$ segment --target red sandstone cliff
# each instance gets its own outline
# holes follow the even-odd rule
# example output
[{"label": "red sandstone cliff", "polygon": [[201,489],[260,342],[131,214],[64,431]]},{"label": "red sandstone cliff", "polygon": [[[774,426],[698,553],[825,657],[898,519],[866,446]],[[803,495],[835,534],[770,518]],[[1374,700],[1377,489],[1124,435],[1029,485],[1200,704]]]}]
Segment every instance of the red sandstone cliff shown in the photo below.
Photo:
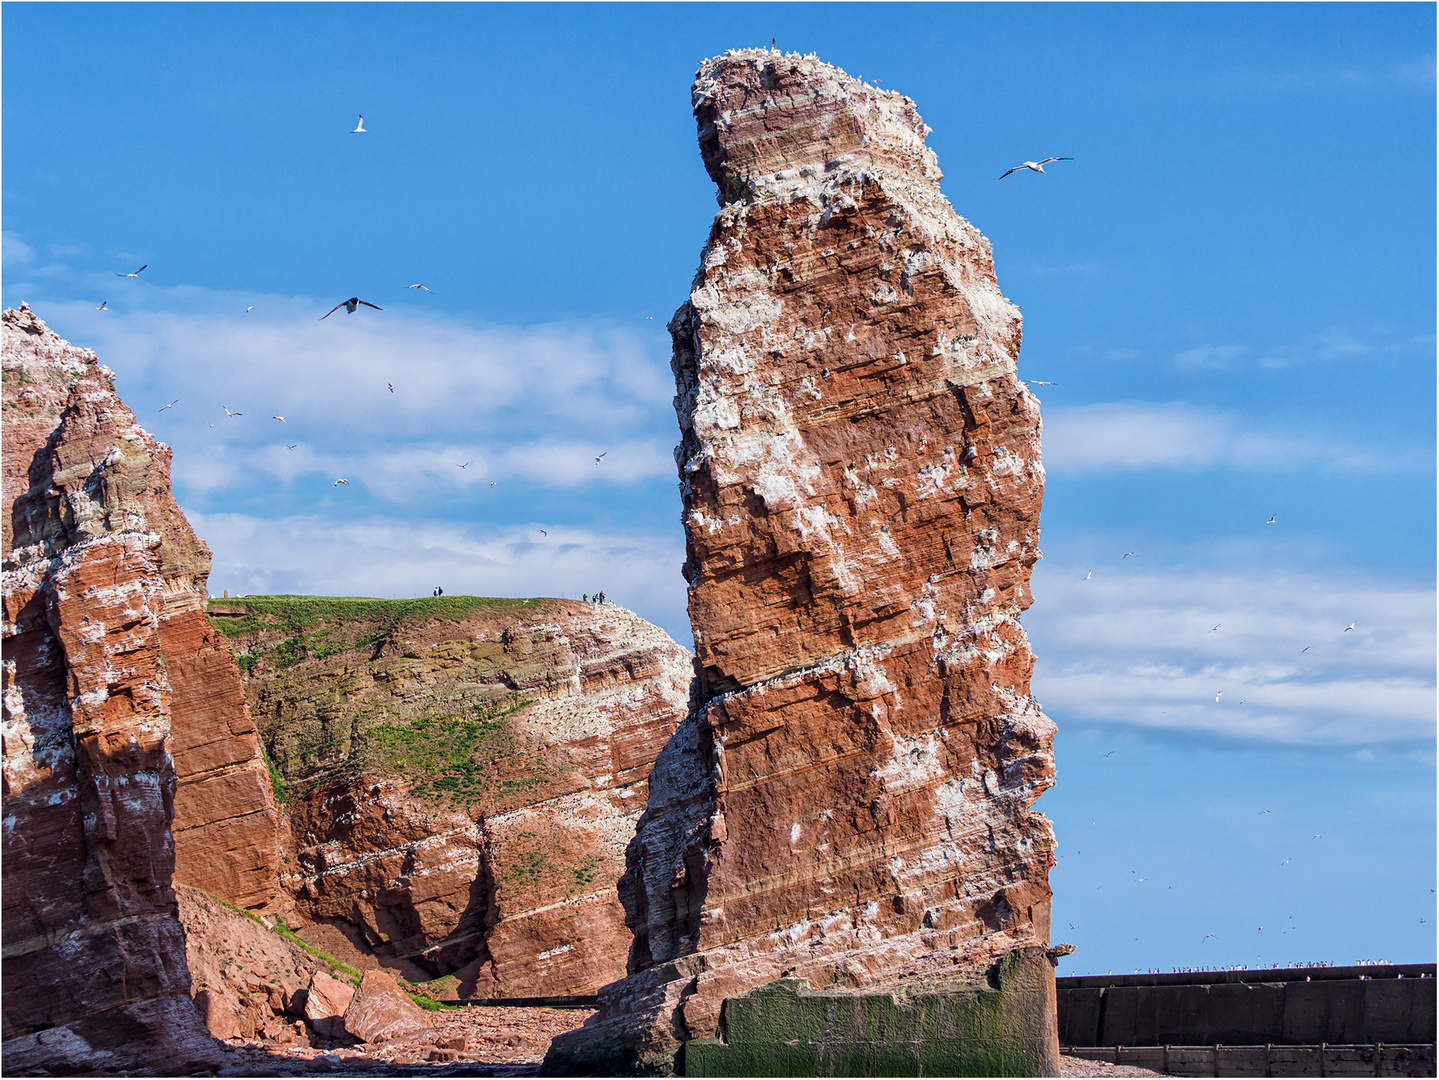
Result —
[{"label": "red sandstone cliff", "polygon": [[217,1055],[188,997],[190,981],[171,882],[174,854],[170,825],[177,786],[170,739],[174,694],[166,670],[166,603],[208,555],[189,532],[169,493],[169,451],[140,429],[93,353],[69,346],[24,307],[3,312],[4,432],[4,709],[3,1053],[6,1072],[142,1069],[169,1073],[213,1066]]},{"label": "red sandstone cliff", "polygon": [[[623,975],[631,938],[614,885],[625,869],[625,850],[647,798],[646,778],[657,754],[687,712],[692,657],[658,628],[616,605],[546,599],[523,601],[448,597],[400,602],[291,598],[214,601],[210,611],[251,667],[246,692],[272,757],[289,780],[293,860],[283,876],[306,938],[358,965],[378,962],[416,981],[444,979],[429,991],[437,997],[522,997],[587,994]],[[294,662],[309,640],[313,654]]]},{"label": "red sandstone cliff", "polygon": [[1030,806],[1053,781],[1052,726],[1028,692],[1033,658],[1017,617],[1028,604],[1043,481],[1038,404],[1016,377],[1021,317],[997,288],[989,243],[945,201],[924,125],[909,99],[865,85],[814,59],[743,50],[704,63],[692,89],[700,146],[721,201],[689,299],[672,319],[691,620],[696,638],[699,707],[660,756],[620,889],[635,936],[628,978],[602,991],[602,1012],[582,1030],[556,1041],[547,1068],[668,1067],[680,1040],[714,1035],[723,999],[790,973],[816,989],[883,988],[919,980],[975,978],[1010,951],[1048,946],[1052,828]]}]

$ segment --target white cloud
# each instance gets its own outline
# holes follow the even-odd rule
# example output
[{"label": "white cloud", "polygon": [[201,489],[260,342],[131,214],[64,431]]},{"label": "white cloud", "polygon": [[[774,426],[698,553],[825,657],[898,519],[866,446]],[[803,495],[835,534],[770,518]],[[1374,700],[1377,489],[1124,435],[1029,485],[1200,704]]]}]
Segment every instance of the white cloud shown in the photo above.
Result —
[{"label": "white cloud", "polygon": [[1320,364],[1341,364],[1367,357],[1395,356],[1418,351],[1433,351],[1434,335],[1396,336],[1392,329],[1378,327],[1360,335],[1342,328],[1330,328],[1315,334],[1298,343],[1273,345],[1260,348],[1242,344],[1199,346],[1182,351],[1172,358],[1173,367],[1182,371],[1229,371],[1250,368],[1277,370]]},{"label": "white cloud", "polygon": [[[622,485],[674,476],[673,381],[659,337],[607,322],[475,327],[425,311],[422,304],[319,318],[328,305],[305,298],[230,294],[190,288],[159,288],[128,281],[107,313],[81,303],[46,304],[38,313],[61,325],[117,372],[118,389],[144,425],[174,447],[176,486],[191,500],[223,489],[347,476],[384,501],[410,504],[498,480],[568,489],[591,484]],[[162,413],[159,407],[177,397],[180,403]]]},{"label": "white cloud", "polygon": [[284,593],[389,597],[427,595],[438,584],[452,595],[577,597],[604,590],[608,598],[661,626],[687,648],[691,644],[686,607],[686,587],[679,570],[684,558],[683,535],[628,535],[585,527],[546,525],[547,537],[536,524],[495,527],[381,517],[343,523],[313,515],[266,519],[242,514],[186,512],[196,532],[210,545],[214,558],[209,583],[211,595]]},{"label": "white cloud", "polygon": [[1183,404],[1115,403],[1050,409],[1045,412],[1043,441],[1044,461],[1047,471],[1085,473],[1164,468],[1193,469],[1223,468],[1251,471],[1289,471],[1303,468],[1337,472],[1396,472],[1432,465],[1432,454],[1340,443],[1329,437],[1262,427],[1263,421]]},{"label": "white cloud", "polygon": [[1142,570],[1132,564],[1098,571],[1085,581],[1086,570],[1043,562],[1035,569],[1035,603],[1024,620],[1040,654],[1033,689],[1054,719],[1194,731],[1231,737],[1311,744],[1355,744],[1432,740],[1435,728],[1435,594],[1432,584],[1371,581],[1312,572],[1275,573],[1207,570]]}]

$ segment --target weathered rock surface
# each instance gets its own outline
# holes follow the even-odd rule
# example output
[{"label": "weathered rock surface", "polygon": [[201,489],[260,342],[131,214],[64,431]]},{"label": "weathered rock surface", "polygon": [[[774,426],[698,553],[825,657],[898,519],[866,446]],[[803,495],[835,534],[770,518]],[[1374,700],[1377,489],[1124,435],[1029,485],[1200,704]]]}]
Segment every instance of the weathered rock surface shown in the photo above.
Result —
[{"label": "weathered rock surface", "polygon": [[272,908],[280,894],[278,877],[283,853],[283,825],[236,663],[222,636],[209,624],[204,613],[204,580],[208,576],[209,556],[206,550],[201,572],[187,586],[183,579],[166,594],[161,624],[161,645],[172,690],[172,751],[178,776],[174,816],[175,878],[249,909]]},{"label": "weathered rock surface", "polygon": [[170,595],[188,591],[205,550],[194,538],[169,492],[169,450],[143,431],[116,395],[111,374],[91,353],[64,342],[25,306],[3,312],[5,454],[3,465],[4,720],[3,1049],[6,1073],[136,1070],[171,1073],[213,1067],[219,1056],[189,998],[190,978],[171,880],[174,863],[171,822],[177,782],[171,747],[173,691],[165,666],[166,607]]},{"label": "weathered rock surface", "polygon": [[354,996],[355,988],[347,983],[321,972],[314,975],[308,989],[303,1009],[304,1016],[314,1030],[321,1035],[333,1037],[343,1032],[343,1016]]},{"label": "weathered rock surface", "polygon": [[348,1034],[367,1043],[381,1042],[430,1028],[425,1014],[400,988],[393,976],[381,970],[366,971],[343,1016],[343,1027]]},{"label": "weathered rock surface", "polygon": [[257,1039],[283,1043],[295,1040],[294,1021],[310,1018],[307,988],[313,980],[339,981],[330,977],[326,965],[255,918],[228,907],[201,891],[178,883],[175,888],[185,939],[187,964],[191,974],[191,995],[211,1035],[218,1039]]},{"label": "weathered rock surface", "polygon": [[311,923],[299,932],[331,953],[361,963],[347,943],[415,982],[446,978],[430,991],[435,997],[524,997],[589,993],[623,975],[630,938],[615,887],[638,816],[646,803],[648,770],[686,711],[693,672],[690,654],[657,628],[618,606],[555,600],[510,601],[446,596],[399,602],[280,597],[211,602],[210,612],[250,671],[246,693],[272,757],[289,782],[294,861],[283,879],[299,914]]},{"label": "weathered rock surface", "polygon": [[[602,1010],[584,1029],[558,1039],[546,1062],[550,1070],[668,1069],[681,1040],[714,1036],[723,1000],[789,974],[816,990],[889,987],[914,978],[970,981],[1014,951],[1048,945],[1052,828],[1030,806],[1053,783],[1052,725],[1028,693],[1033,657],[1017,617],[1028,604],[1043,481],[1038,404],[1016,376],[1021,317],[997,288],[989,243],[945,201],[924,125],[910,100],[866,85],[815,59],[751,49],[703,63],[692,90],[701,150],[721,202],[689,299],[672,319],[690,605],[699,672],[696,709],[658,759],[620,890],[635,937],[627,978],[601,992]],[[1033,1069],[1057,1069],[1056,1045]]]}]

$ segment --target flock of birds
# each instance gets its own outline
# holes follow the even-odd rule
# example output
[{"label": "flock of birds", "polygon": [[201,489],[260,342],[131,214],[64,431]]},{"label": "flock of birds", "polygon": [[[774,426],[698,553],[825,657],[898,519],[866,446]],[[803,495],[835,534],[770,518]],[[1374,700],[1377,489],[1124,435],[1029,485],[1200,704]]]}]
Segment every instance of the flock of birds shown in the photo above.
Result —
[{"label": "flock of birds", "polygon": [[[1352,622],[1342,629],[1341,634],[1357,630],[1357,620]],[[1126,551],[1121,556],[1121,562],[1132,557],[1138,557],[1138,553],[1134,551]],[[1270,516],[1263,524],[1269,525],[1277,525],[1277,513]],[[1215,633],[1221,628],[1222,622],[1216,624],[1209,629],[1208,633]],[[1309,645],[1300,650],[1300,656],[1316,647],[1316,645]],[[1215,696],[1215,703],[1220,703],[1224,690],[1220,689]],[[1092,580],[1093,569],[1090,569],[1086,574],[1084,581]],[[1246,700],[1239,700],[1238,705],[1244,705]],[[1106,758],[1111,754],[1104,754]]]},{"label": "flock of birds", "polygon": [[[323,321],[343,307],[348,314],[353,314],[363,305],[384,312],[383,307],[356,296],[341,301],[318,319]],[[222,404],[227,420],[244,417],[243,411],[232,410]],[[137,278],[149,265],[145,264],[135,271],[115,275],[124,278]],[[332,489],[349,485],[351,481],[343,476],[333,480]],[[433,293],[431,289],[423,283],[412,283],[407,288]],[[594,457],[595,469],[599,468],[609,451],[605,451]],[[181,399],[175,398],[157,411],[161,413],[174,407]],[[363,116],[352,133],[363,133]],[[284,415],[274,414],[271,418],[282,423],[287,422]],[[456,466],[462,470],[467,469],[474,461],[469,460]],[[392,394],[396,392],[395,384],[387,382],[387,390]],[[103,301],[96,310],[108,310],[108,301]],[[287,450],[295,451],[299,444],[286,444]],[[252,304],[244,309],[247,315],[255,309]],[[548,536],[548,531],[539,528],[540,535]],[[490,481],[490,487],[498,487],[498,481]],[[214,424],[208,424],[212,429]]]},{"label": "flock of birds", "polygon": [[[1358,630],[1358,624],[1356,619],[1338,631],[1341,636],[1346,633]],[[1131,870],[1131,881],[1136,884],[1147,882],[1146,878],[1138,876],[1137,871]],[[1137,551],[1126,551],[1121,554],[1121,562],[1130,558],[1138,558]],[[1201,938],[1199,944],[1201,945],[1210,940],[1219,940],[1216,934],[1208,933]],[[1278,525],[1276,512],[1263,522],[1264,525]],[[1224,623],[1218,622],[1206,631],[1211,634],[1219,631]],[[1214,702],[1220,703],[1224,692],[1223,688],[1215,693]],[[1257,813],[1257,818],[1272,814],[1272,810],[1264,809]],[[1291,863],[1293,858],[1285,858],[1277,865],[1281,868]],[[1307,645],[1300,651],[1301,655],[1314,649],[1317,645]],[[1282,936],[1298,928],[1291,925],[1281,931]],[[1104,760],[1110,758],[1117,752],[1112,750],[1101,755]],[[1084,581],[1092,580],[1093,570],[1086,572]],[[1311,839],[1315,841],[1324,839],[1321,834],[1313,834]],[[1262,934],[1267,928],[1262,925],[1256,928],[1256,933]],[[1078,925],[1069,922],[1070,929],[1079,930]],[[1082,850],[1076,849],[1074,854],[1082,856]],[[1246,700],[1241,699],[1237,704],[1244,705]],[[1424,925],[1425,919],[1420,917],[1419,922]],[[1294,915],[1286,917],[1292,922]],[[1274,927],[1268,927],[1272,934]],[[1102,884],[1095,889],[1103,889]],[[1173,889],[1172,884],[1166,888]]]}]

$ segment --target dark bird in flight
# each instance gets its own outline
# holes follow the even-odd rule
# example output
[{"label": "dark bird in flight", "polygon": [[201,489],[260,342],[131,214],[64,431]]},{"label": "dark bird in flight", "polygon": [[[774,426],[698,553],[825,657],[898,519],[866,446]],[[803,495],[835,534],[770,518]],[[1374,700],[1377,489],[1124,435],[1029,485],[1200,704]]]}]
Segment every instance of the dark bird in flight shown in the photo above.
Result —
[{"label": "dark bird in flight", "polygon": [[107,301],[102,301],[102,304],[98,306],[95,310],[102,311],[107,309]]},{"label": "dark bird in flight", "polygon": [[352,297],[338,304],[323,316],[320,321],[322,321],[337,310],[344,307],[348,313],[354,313],[361,304],[372,307],[377,310],[384,310],[384,309],[370,302],[362,300],[357,297]]},{"label": "dark bird in flight", "polygon": [[1026,169],[1041,173],[1045,172],[1043,165],[1056,161],[1063,160],[1075,160],[1070,157],[1050,157],[1037,162],[1033,161],[1026,161],[1010,169],[1000,176],[1000,180],[1015,172]]},{"label": "dark bird in flight", "polygon": [[131,278],[136,278],[141,272],[147,268],[148,264],[145,264],[135,272],[126,274],[121,274],[117,273],[117,276]]}]

